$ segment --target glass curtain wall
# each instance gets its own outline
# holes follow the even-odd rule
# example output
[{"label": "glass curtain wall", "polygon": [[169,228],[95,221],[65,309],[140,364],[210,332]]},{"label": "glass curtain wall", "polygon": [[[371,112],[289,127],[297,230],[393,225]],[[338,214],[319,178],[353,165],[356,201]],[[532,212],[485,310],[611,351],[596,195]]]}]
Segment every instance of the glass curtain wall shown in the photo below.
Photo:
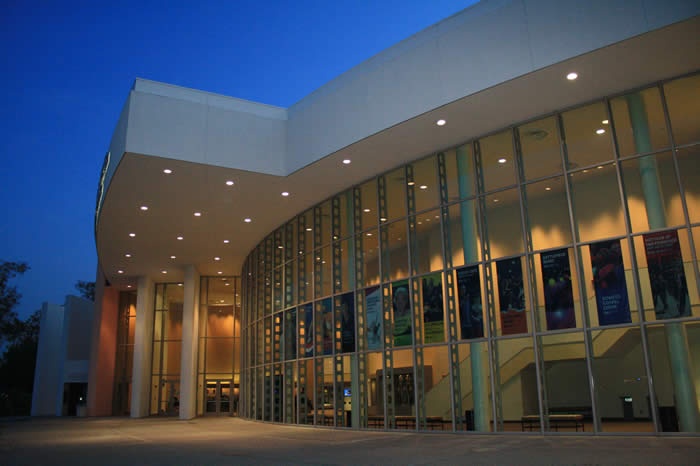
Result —
[{"label": "glass curtain wall", "polygon": [[240,277],[217,277],[201,277],[200,296],[198,367],[198,386],[199,392],[197,410],[198,414],[238,415],[240,395],[240,368],[241,352],[240,333],[241,311]]},{"label": "glass curtain wall", "polygon": [[113,415],[118,416],[130,415],[130,404],[133,362],[134,340],[136,316],[136,291],[126,291],[119,294],[119,305],[117,331],[117,340],[115,362],[115,373],[113,393]]},{"label": "glass curtain wall", "polygon": [[381,174],[298,215],[259,244],[244,263],[244,416],[270,421],[359,428],[480,431],[555,432],[700,432],[700,306],[697,252],[700,229],[700,76],[693,75],[606,98],[525,122]]},{"label": "glass curtain wall", "polygon": [[150,409],[150,415],[179,415],[179,407],[182,335],[183,300],[184,294],[182,283],[156,283],[154,328],[153,337],[152,374]]}]

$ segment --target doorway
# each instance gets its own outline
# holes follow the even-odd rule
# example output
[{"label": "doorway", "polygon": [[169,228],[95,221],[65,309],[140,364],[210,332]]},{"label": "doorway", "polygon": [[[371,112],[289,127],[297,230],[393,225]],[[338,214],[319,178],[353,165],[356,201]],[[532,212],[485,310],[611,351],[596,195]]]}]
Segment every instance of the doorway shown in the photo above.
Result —
[{"label": "doorway", "polygon": [[232,380],[207,380],[206,384],[205,401],[205,415],[214,415],[231,416],[235,411],[234,406],[236,397],[234,394]]}]

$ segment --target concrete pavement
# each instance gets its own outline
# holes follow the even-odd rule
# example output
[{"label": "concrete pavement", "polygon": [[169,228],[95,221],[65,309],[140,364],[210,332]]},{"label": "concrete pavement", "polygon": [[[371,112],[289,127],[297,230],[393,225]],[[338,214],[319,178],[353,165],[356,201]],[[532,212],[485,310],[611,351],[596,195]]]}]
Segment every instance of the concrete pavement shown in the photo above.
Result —
[{"label": "concrete pavement", "polygon": [[550,436],[513,434],[499,435],[357,431],[277,425],[224,417],[220,418],[198,418],[190,421],[162,418],[131,419],[127,418],[25,418],[0,421],[0,464],[5,466],[24,465],[223,465],[280,465],[284,464],[307,465],[373,464],[382,465],[615,465],[700,465],[700,437],[676,437],[564,435]]}]

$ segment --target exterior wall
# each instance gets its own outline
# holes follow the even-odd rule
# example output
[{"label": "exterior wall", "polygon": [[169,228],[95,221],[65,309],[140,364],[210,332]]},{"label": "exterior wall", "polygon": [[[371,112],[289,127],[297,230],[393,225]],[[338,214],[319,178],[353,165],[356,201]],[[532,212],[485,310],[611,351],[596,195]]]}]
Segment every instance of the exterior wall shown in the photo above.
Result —
[{"label": "exterior wall", "polygon": [[91,351],[89,365],[88,394],[87,415],[92,416],[108,416],[112,414],[112,395],[114,383],[115,361],[117,335],[119,291],[105,285],[104,276],[99,271],[96,281],[96,294],[95,314],[92,326],[92,332]]},{"label": "exterior wall", "polygon": [[[33,389],[31,416],[51,416],[56,415],[56,406],[60,404],[62,396],[61,370],[62,362],[61,344],[63,340],[64,308],[60,305],[44,303],[41,310],[40,329]],[[58,386],[61,390],[61,396],[57,395]]]}]

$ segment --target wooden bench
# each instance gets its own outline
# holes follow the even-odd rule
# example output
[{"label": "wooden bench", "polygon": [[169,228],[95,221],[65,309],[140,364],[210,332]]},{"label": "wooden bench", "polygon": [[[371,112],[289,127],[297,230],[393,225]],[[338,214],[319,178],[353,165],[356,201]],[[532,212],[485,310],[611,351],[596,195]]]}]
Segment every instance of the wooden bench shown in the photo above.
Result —
[{"label": "wooden bench", "polygon": [[[412,429],[416,429],[416,420],[414,416],[398,415],[394,417],[396,428]],[[430,430],[434,430],[439,426],[441,430],[444,430],[444,423],[442,417],[438,416],[427,416],[425,420],[427,426]],[[372,427],[379,428],[384,427],[384,416],[376,415],[370,415],[368,418],[368,427]]]},{"label": "wooden bench", "polygon": [[[549,414],[548,418],[550,429],[557,431],[561,428],[574,428],[578,432],[580,427],[581,431],[585,431],[584,421],[584,416],[581,414]],[[521,425],[522,431],[526,430],[531,431],[540,429],[540,415],[527,415],[521,417]]]}]

